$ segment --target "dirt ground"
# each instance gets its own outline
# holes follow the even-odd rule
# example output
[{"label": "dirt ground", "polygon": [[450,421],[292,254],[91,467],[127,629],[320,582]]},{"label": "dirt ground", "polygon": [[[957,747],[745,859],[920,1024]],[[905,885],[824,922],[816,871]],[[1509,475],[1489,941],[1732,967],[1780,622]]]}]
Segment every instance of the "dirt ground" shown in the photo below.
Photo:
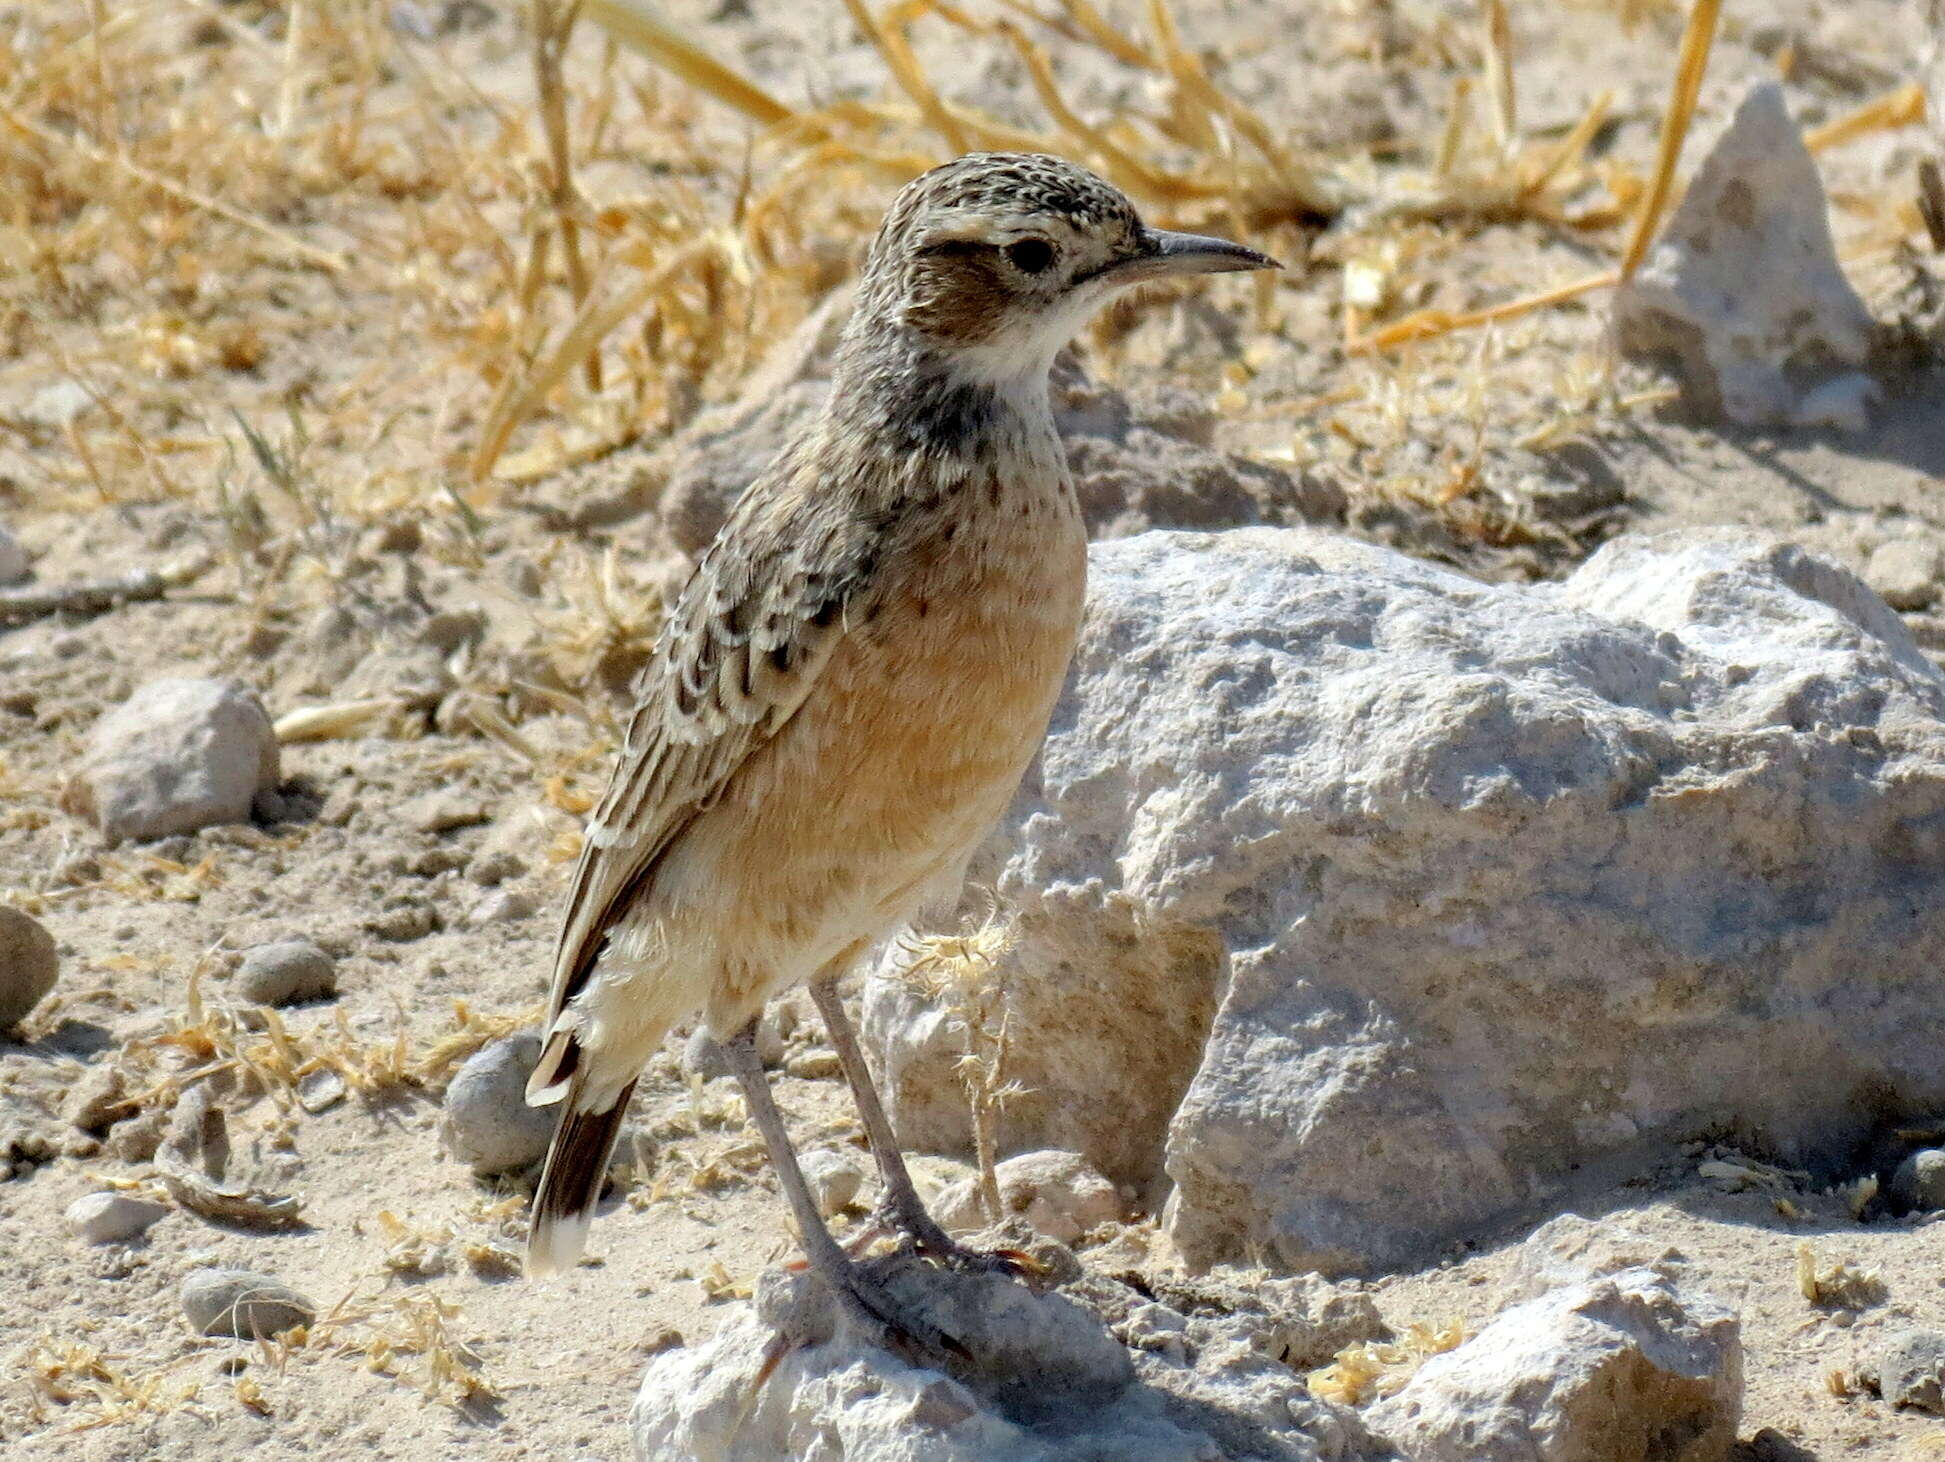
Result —
[{"label": "dirt ground", "polygon": [[[687,422],[841,277],[900,173],[947,152],[842,6],[677,0],[668,13],[792,110],[893,100],[843,143],[751,141],[752,123],[582,26],[564,61],[583,265],[573,267],[548,179],[522,12],[509,4],[153,0],[124,8],[0,6],[0,425],[0,510],[44,585],[188,563],[166,598],[0,628],[0,899],[32,912],[60,941],[62,980],[0,1057],[0,1445],[9,1455],[84,1459],[308,1455],[321,1445],[384,1458],[626,1456],[626,1410],[647,1355],[706,1333],[761,1268],[791,1252],[780,1200],[725,1081],[691,1085],[672,1046],[642,1086],[631,1169],[593,1237],[597,1262],[543,1286],[517,1277],[522,1187],[473,1179],[438,1143],[442,1085],[465,1053],[528,1018],[544,990],[559,896],[665,590],[683,570],[653,511]],[[1085,342],[1092,368],[1117,384],[1181,387],[1212,403],[1223,447],[1336,478],[1351,528],[1492,576],[1558,574],[1615,532],[1728,521],[1792,536],[1862,571],[1893,537],[1945,548],[1945,378],[1932,365],[1941,275],[1910,202],[1923,127],[1869,128],[1820,150],[1841,254],[1867,304],[1911,340],[1867,431],[1759,432],[1682,421],[1658,377],[1612,360],[1602,293],[1378,355],[1345,349],[1347,280],[1362,331],[1419,308],[1475,309],[1613,267],[1654,154],[1683,17],[1673,3],[1512,4],[1518,142],[1496,148],[1474,4],[1181,0],[1174,25],[1238,109],[1219,127],[1181,122],[1153,148],[1170,168],[1223,170],[1246,116],[1349,193],[1243,184],[1149,212],[1271,247],[1293,266],[1271,287],[1229,280],[1120,307]],[[1685,1254],[1702,1286],[1743,1314],[1750,1436],[1774,1429],[1751,1457],[1945,1457],[1945,1420],[1891,1410],[1843,1379],[1882,1326],[1945,1323],[1945,1225],[1880,1217],[1799,1185],[1724,1194],[1679,1153],[1661,1170],[1580,1206]],[[113,850],[59,806],[64,772],[102,711],[158,674],[240,675],[277,715],[356,702],[351,734],[285,745],[279,819]],[[271,1185],[303,1196],[302,1222],[281,1232],[170,1213],[135,1245],[81,1246],[61,1222],[71,1200],[150,1173],[59,1117],[66,1090],[106,1065],[124,1069],[139,1115],[207,1083]],[[1917,76],[1918,3],[1729,5],[1701,97],[1689,167],[1750,83],[1782,73],[1806,128],[1837,122]],[[1145,5],[1104,5],[1127,56],[1058,5],[1059,27],[980,4],[970,18],[1016,17],[1082,116],[1184,114]],[[184,1274],[209,1261],[275,1274],[327,1313],[302,1346],[257,1346],[193,1336],[175,1298]],[[1041,136],[1049,115],[1013,40],[931,15],[912,29],[918,63],[945,95]],[[338,956],[339,996],[285,1013],[287,1049],[245,1026],[226,992],[241,948],[300,934]],[[1512,1232],[1430,1271],[1376,1280],[1387,1322],[1482,1325],[1504,1302]],[[840,1081],[780,1073],[779,1100],[810,1145],[861,1142]],[[1809,1302],[1796,1276],[1798,1244],[1877,1274],[1885,1297],[1855,1311]],[[1606,112],[1558,183],[1508,189],[1507,162],[1561,147],[1603,94]],[[580,295],[618,307],[595,381],[566,346]],[[309,1064],[344,1072],[347,1099],[312,1113],[283,1078]],[[1427,182],[1461,81],[1473,95],[1454,170]],[[1945,651],[1935,572],[1907,616],[1923,645]],[[475,874],[492,851],[518,860],[492,887]]]}]

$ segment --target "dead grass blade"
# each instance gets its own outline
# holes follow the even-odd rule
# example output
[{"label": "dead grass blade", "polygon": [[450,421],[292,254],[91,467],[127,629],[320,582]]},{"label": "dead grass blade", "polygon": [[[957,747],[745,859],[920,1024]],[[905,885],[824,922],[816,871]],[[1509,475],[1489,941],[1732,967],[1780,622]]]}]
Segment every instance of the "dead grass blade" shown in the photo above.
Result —
[{"label": "dead grass blade", "polygon": [[1720,0],[1695,0],[1680,46],[1671,101],[1663,119],[1654,174],[1639,209],[1621,262],[1620,279],[1625,281],[1636,271],[1656,236],[1674,188],[1674,178],[1684,140],[1691,125],[1720,15]]}]

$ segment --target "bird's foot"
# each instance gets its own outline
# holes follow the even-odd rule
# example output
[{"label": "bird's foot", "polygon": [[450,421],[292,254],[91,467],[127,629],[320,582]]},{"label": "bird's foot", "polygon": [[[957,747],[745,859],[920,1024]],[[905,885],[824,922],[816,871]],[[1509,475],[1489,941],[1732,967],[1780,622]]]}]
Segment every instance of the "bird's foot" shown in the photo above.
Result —
[{"label": "bird's foot", "polygon": [[889,1203],[875,1212],[866,1230],[868,1238],[885,1233],[897,1233],[902,1251],[915,1253],[946,1268],[965,1273],[991,1273],[1031,1281],[1044,1277],[1045,1267],[1021,1249],[978,1250],[964,1245],[951,1238],[922,1207],[903,1207]]},{"label": "bird's foot", "polygon": [[883,1347],[912,1364],[936,1370],[973,1359],[970,1351],[961,1341],[910,1310],[892,1294],[870,1261],[845,1261],[841,1267],[819,1267],[819,1276],[850,1320]]}]

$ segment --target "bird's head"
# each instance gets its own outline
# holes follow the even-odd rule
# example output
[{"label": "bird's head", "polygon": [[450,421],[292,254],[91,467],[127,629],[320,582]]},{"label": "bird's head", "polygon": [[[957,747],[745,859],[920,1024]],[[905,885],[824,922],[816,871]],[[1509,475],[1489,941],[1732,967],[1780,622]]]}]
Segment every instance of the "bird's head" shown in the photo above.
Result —
[{"label": "bird's head", "polygon": [[1050,155],[983,153],[963,156],[915,178],[897,197],[874,242],[864,272],[857,309],[864,327],[912,331],[927,347],[953,357],[965,372],[995,384],[1044,376],[1054,357],[1101,304],[1122,287],[1169,276],[1278,268],[1276,261],[1252,249],[1223,240],[1148,228],[1123,193],[1085,169]]}]

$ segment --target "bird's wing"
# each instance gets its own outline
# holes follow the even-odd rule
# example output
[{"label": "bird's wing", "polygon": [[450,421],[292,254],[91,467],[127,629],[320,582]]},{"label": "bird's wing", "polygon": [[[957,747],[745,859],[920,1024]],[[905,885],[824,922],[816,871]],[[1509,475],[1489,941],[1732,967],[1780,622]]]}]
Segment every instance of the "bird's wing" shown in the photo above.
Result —
[{"label": "bird's wing", "polygon": [[571,1070],[558,1070],[566,1045],[555,1023],[593,970],[608,932],[647,887],[660,859],[693,818],[710,807],[743,764],[787,724],[807,698],[848,625],[860,622],[873,595],[877,534],[872,523],[830,515],[799,494],[751,491],[697,567],[659,636],[610,786],[589,822],[565,915],[547,1015],[548,1042],[529,1099],[559,1095]]}]

